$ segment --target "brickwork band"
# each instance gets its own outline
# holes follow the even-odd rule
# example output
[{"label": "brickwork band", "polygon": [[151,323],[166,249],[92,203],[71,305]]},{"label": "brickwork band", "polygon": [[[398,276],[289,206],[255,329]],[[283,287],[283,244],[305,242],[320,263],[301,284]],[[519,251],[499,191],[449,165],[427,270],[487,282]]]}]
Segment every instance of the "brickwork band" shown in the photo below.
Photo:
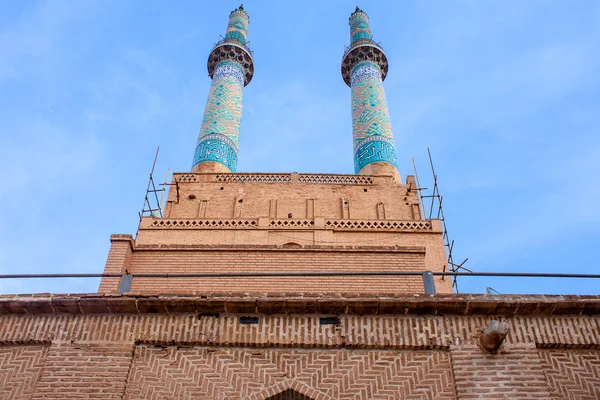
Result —
[{"label": "brickwork band", "polygon": [[241,7],[231,13],[225,37],[217,44],[209,56],[208,67],[212,82],[193,159],[192,172],[235,172],[237,168],[240,130],[242,113],[242,103],[243,89],[251,80],[253,73],[253,63],[251,53],[247,45],[247,31],[249,20],[248,14]]},{"label": "brickwork band", "polygon": [[373,41],[367,14],[357,8],[349,19],[351,44],[345,54],[342,64],[342,74],[345,81],[352,89],[352,119],[355,174],[381,172],[372,168],[364,170],[366,166],[375,163],[384,163],[391,166],[397,174],[397,162],[388,108],[383,85],[383,81],[387,73],[387,60],[380,46]]}]

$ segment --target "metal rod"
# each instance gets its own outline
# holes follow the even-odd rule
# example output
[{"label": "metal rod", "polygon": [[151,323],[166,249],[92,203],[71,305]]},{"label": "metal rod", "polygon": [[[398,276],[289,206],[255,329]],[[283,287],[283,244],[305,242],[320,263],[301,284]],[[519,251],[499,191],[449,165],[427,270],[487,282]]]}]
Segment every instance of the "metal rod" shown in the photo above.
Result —
[{"label": "metal rod", "polygon": [[419,191],[422,190],[419,179],[415,161],[413,156],[412,158],[413,168],[414,170],[417,188],[418,192],[417,193],[419,197],[420,213],[420,217],[421,219],[425,219],[425,206],[423,200],[422,192]]},{"label": "metal rod", "polygon": [[[134,277],[145,278],[192,278],[247,277],[286,277],[313,276],[317,277],[330,276],[422,276],[424,271],[374,271],[372,272],[270,272],[248,273],[136,273],[130,274]],[[524,277],[547,278],[579,278],[600,279],[600,274],[553,273],[509,272],[431,272],[435,276],[460,276],[483,277]],[[41,278],[120,278],[123,274],[85,273],[73,273],[69,274],[1,274],[0,279],[18,279]]]}]

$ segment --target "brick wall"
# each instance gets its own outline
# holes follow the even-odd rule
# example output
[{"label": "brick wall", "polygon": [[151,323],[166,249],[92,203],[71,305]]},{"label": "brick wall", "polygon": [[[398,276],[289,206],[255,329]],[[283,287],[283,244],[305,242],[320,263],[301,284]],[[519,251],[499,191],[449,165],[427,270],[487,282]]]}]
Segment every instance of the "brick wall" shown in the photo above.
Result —
[{"label": "brick wall", "polygon": [[[284,271],[302,272],[371,271],[447,271],[447,262],[440,221],[423,220],[414,179],[407,177],[407,185],[396,183],[391,176],[369,176],[313,174],[210,174],[175,174],[168,196],[163,218],[142,218],[135,241],[126,235],[112,235],[113,244],[105,269],[105,273],[138,273],[217,272],[230,273]],[[277,278],[188,280],[180,279],[134,279],[132,291],[139,293],[198,293],[202,291],[340,293],[345,292],[401,293],[423,293],[423,285],[420,277],[402,278],[381,277],[300,278]],[[103,278],[99,289],[100,293],[116,293],[119,285],[119,278]],[[452,293],[451,280],[436,277],[438,293]],[[420,256],[401,254],[400,248],[420,247]],[[264,247],[262,252],[251,251],[253,247]],[[361,248],[361,253],[351,252],[349,248]],[[378,251],[377,247],[389,247],[387,252]],[[290,254],[289,247],[296,247],[298,251]]]},{"label": "brick wall", "polygon": [[21,400],[30,399],[34,393],[43,368],[46,363],[46,358],[48,347],[46,344],[23,345],[0,345],[0,399],[13,400]]},{"label": "brick wall", "polygon": [[263,399],[291,388],[310,398],[345,399],[425,399],[451,400],[456,398],[448,353],[441,351],[412,351],[334,350],[254,349],[161,346],[139,345],[135,352],[133,370],[128,383],[125,398],[130,399],[169,398],[196,398],[225,399]]},{"label": "brick wall", "polygon": [[[267,297],[254,299],[254,308],[261,301],[273,303],[258,314],[233,298],[100,296],[78,296],[0,298],[0,399],[76,399],[97,398],[151,399],[264,399],[287,392],[291,398],[332,399],[597,399],[600,386],[600,334],[599,299],[558,299],[553,302],[545,296],[514,297],[450,296],[440,298],[384,297],[378,299],[379,305],[362,315],[374,299],[363,298],[357,303],[365,307],[352,310],[342,297],[323,298],[328,312],[321,314],[318,306],[308,312],[295,309],[292,297],[281,302]],[[506,341],[496,354],[486,353],[477,346],[479,334],[497,314],[506,315],[510,328]],[[339,324],[323,324],[319,317],[332,314],[339,316]],[[258,317],[257,324],[246,324],[239,318],[244,315]],[[452,305],[455,311],[441,314],[441,309]],[[223,312],[223,307],[243,313]],[[417,315],[428,309],[430,314]]]},{"label": "brick wall", "polygon": [[[408,189],[415,184],[411,181],[408,185],[397,184],[392,177],[377,176],[367,177],[359,177],[360,181],[351,183],[353,176],[314,174],[303,182],[299,181],[298,174],[228,174],[228,178],[220,179],[214,174],[173,174],[178,186],[172,185],[168,197],[167,218],[256,218],[260,217],[287,218],[291,212],[293,218],[310,218],[317,217],[334,218],[408,220],[420,219],[419,201],[417,191]],[[383,204],[385,209],[385,218],[378,214],[378,204]],[[344,214],[344,198],[347,203],[348,216]],[[182,176],[190,177],[194,180],[182,180]],[[283,176],[290,181],[281,181]],[[257,181],[260,176],[262,182]]]},{"label": "brick wall", "polygon": [[44,364],[43,372],[35,388],[35,392],[31,399],[122,399],[123,394],[131,363],[134,347],[132,342],[104,341],[100,342],[86,341],[71,341],[65,342],[55,341],[49,348]]},{"label": "brick wall", "polygon": [[450,346],[452,362],[456,381],[457,394],[460,399],[550,399],[550,395],[535,345],[532,343],[507,346],[503,347],[498,354],[483,353],[476,345]]},{"label": "brick wall", "polygon": [[[241,247],[237,249],[214,251],[173,250],[169,251],[137,251],[132,255],[129,265],[129,273],[216,273],[229,272],[248,273],[311,272],[380,272],[421,271],[425,270],[423,249],[390,249],[386,251],[359,251],[322,249],[318,250],[287,250],[283,248],[267,250],[245,250]],[[329,293],[356,292],[423,293],[422,277],[415,276],[392,277],[388,276],[364,277],[301,277],[217,278],[202,279],[184,278],[158,279],[154,278],[134,278],[131,292],[143,293],[256,292],[310,292]]]}]

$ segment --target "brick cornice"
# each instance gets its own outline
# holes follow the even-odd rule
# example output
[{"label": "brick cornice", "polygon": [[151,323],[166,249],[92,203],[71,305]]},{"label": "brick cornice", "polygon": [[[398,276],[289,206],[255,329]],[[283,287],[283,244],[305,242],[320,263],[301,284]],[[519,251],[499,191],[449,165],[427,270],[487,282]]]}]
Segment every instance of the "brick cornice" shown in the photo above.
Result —
[{"label": "brick cornice", "polygon": [[0,315],[13,314],[144,314],[177,314],[188,313],[215,314],[219,313],[281,315],[289,314],[382,315],[493,315],[517,316],[524,315],[600,315],[600,296],[499,295],[495,296],[475,295],[439,295],[435,296],[423,295],[381,295],[377,296],[348,294],[339,296],[323,295],[305,295],[301,293],[230,295],[226,293],[214,293],[203,296],[181,296],[175,295],[153,296],[129,294],[124,295],[95,294],[61,294],[5,295],[0,296]]},{"label": "brick cornice", "polygon": [[188,244],[190,245],[176,244],[137,244],[133,249],[137,251],[150,250],[158,250],[195,251],[199,250],[206,251],[274,251],[278,252],[285,251],[308,252],[367,252],[371,253],[375,252],[412,253],[425,253],[425,246],[374,246],[324,245],[304,245],[298,246],[276,245],[258,245],[240,244],[224,245]]}]

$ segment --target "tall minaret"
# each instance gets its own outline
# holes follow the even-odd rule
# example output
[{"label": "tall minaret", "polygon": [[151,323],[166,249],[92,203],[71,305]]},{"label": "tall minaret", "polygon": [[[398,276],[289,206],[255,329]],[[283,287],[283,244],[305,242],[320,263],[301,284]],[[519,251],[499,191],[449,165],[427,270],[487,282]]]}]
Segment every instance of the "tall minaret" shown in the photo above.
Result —
[{"label": "tall minaret", "polygon": [[400,177],[398,169],[388,108],[385,93],[382,83],[388,72],[388,62],[382,48],[373,40],[369,25],[368,15],[357,7],[349,18],[351,43],[344,54],[341,68],[342,76],[346,84],[352,88],[352,118],[355,173],[370,175],[393,175],[399,183]]},{"label": "tall minaret", "polygon": [[243,88],[250,82],[253,76],[254,66],[251,52],[247,44],[247,31],[249,18],[242,5],[237,9],[231,12],[225,37],[216,44],[211,53],[207,62],[209,75],[213,79],[203,118],[193,160],[192,172],[235,172],[237,164],[242,107]]}]

